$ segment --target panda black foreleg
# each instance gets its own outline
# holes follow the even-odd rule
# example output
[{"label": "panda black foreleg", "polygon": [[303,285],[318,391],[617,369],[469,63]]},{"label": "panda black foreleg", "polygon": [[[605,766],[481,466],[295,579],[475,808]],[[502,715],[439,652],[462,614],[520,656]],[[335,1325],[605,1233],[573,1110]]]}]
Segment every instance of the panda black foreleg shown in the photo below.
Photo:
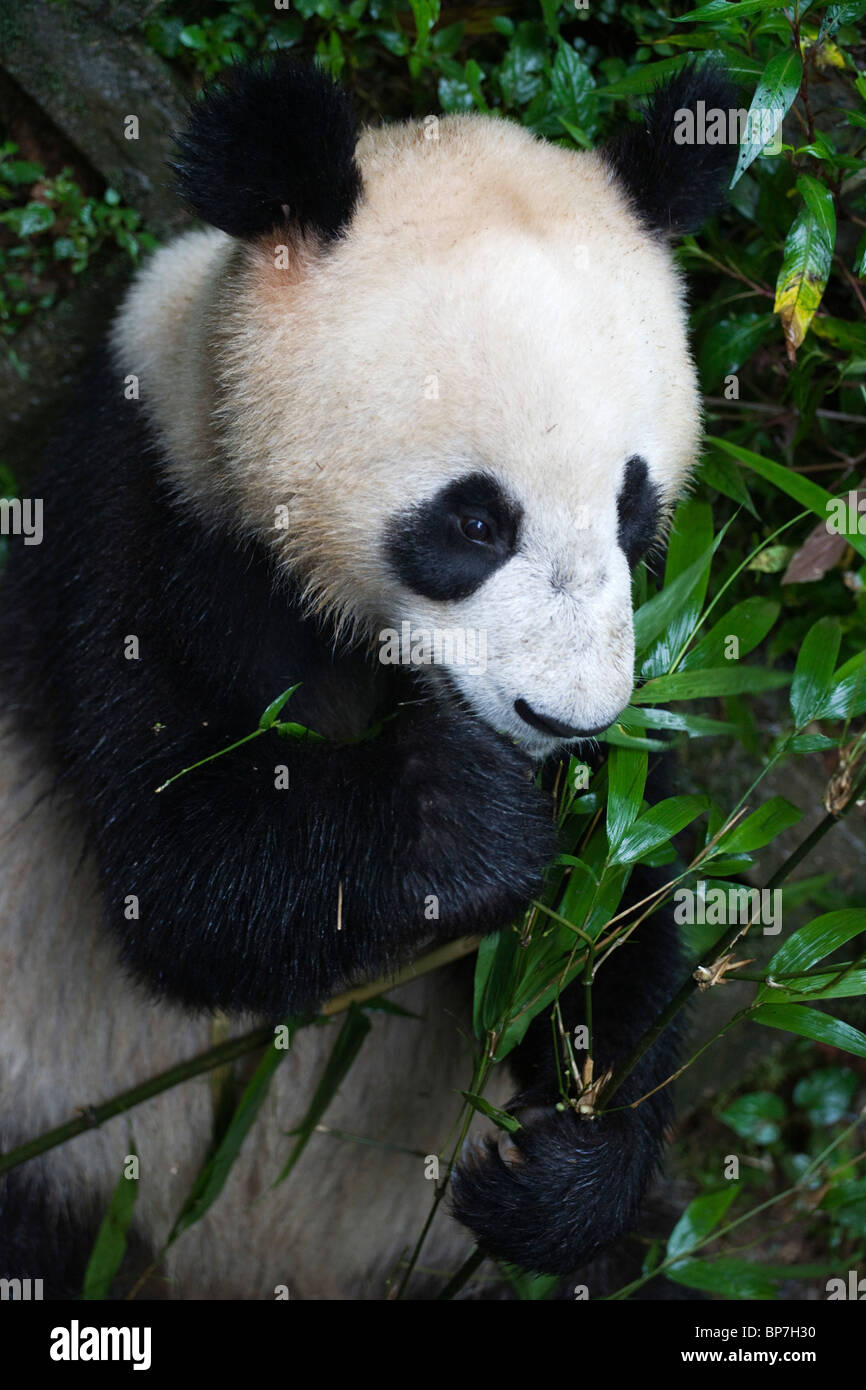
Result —
[{"label": "panda black foreleg", "polygon": [[555,841],[551,805],[533,784],[531,763],[514,747],[475,720],[460,720],[426,703],[386,725],[381,737],[350,746],[282,740],[272,733],[190,772],[156,795],[158,780],[199,758],[214,738],[167,749],[132,780],[117,770],[142,762],[136,748],[126,747],[105,762],[96,787],[92,765],[86,770],[97,802],[98,848],[110,923],[120,933],[125,962],[160,991],[194,1005],[274,1013],[305,1011],[347,984],[391,971],[424,945],[470,932],[491,930],[521,911],[538,886]]},{"label": "panda black foreleg", "polygon": [[[681,1030],[674,1022],[642,1057],[610,1102],[610,1113],[586,1119],[569,1106],[561,1110],[549,1010],[538,1016],[510,1061],[520,1089],[508,1109],[522,1121],[522,1130],[470,1150],[454,1178],[453,1212],[488,1253],[538,1273],[565,1274],[576,1269],[634,1227],[647,1184],[658,1164],[672,1109],[668,1089],[659,1090],[632,1109],[626,1108],[664,1082],[677,1068]],[[626,1058],[655,1021],[681,981],[678,931],[669,913],[659,912],[640,925],[626,944],[614,951],[597,973],[592,989],[592,1046],[595,1079]],[[585,1021],[585,989],[579,980],[559,997],[563,1023],[570,1034]],[[586,1054],[574,1051],[579,1068]]]}]

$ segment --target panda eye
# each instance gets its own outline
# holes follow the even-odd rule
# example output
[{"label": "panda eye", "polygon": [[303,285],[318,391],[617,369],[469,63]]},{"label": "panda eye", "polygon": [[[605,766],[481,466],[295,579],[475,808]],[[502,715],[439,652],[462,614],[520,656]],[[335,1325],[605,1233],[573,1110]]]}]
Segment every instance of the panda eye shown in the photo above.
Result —
[{"label": "panda eye", "polygon": [[473,516],[466,516],[460,519],[461,531],[466,538],[474,543],[489,544],[494,540],[492,527],[481,518]]}]

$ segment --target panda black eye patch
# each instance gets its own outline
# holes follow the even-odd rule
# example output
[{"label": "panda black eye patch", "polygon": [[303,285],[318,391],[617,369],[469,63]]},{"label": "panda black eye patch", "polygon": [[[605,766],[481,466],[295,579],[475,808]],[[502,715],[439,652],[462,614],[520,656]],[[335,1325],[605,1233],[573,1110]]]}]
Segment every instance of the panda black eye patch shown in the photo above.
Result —
[{"label": "panda black eye patch", "polygon": [[632,569],[637,564],[653,541],[657,532],[661,508],[661,498],[655,483],[650,479],[646,461],[637,455],[627,460],[624,480],[617,499],[618,523],[618,542]]},{"label": "panda black eye patch", "polygon": [[478,471],[451,482],[426,501],[395,514],[385,532],[385,554],[389,566],[403,585],[425,598],[451,602],[471,596],[485,580],[512,556],[517,544],[522,511],[491,474]]}]

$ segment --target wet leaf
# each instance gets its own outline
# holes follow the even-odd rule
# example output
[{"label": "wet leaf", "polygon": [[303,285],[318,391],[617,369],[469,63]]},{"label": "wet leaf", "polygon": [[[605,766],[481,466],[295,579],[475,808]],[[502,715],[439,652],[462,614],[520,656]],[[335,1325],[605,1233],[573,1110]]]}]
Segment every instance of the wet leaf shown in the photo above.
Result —
[{"label": "wet leaf", "polygon": [[751,102],[734,174],[730,186],[734,187],[742,175],[760,153],[774,138],[799,91],[803,70],[803,61],[797,48],[791,48],[770,59],[762,74]]}]

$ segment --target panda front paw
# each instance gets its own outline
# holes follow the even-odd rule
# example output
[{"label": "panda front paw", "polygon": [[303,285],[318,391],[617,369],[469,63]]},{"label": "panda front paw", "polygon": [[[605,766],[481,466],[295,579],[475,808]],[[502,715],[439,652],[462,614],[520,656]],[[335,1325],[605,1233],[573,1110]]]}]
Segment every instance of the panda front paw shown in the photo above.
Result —
[{"label": "panda front paw", "polygon": [[405,853],[419,875],[441,899],[443,920],[459,921],[462,930],[495,929],[523,910],[541,886],[543,870],[555,852],[556,838],[552,799],[534,786],[534,766],[525,753],[471,716],[454,717],[434,710],[422,721],[417,721],[403,745],[399,779]]},{"label": "panda front paw", "polygon": [[480,1247],[488,1254],[538,1274],[565,1275],[578,1268],[634,1227],[648,1180],[659,1159],[662,1140],[654,1109],[623,1112],[586,1120],[570,1109],[559,1111],[552,1105],[514,1112],[523,1127],[515,1133],[471,1142],[465,1149],[452,1179],[452,1215],[473,1233]]}]

